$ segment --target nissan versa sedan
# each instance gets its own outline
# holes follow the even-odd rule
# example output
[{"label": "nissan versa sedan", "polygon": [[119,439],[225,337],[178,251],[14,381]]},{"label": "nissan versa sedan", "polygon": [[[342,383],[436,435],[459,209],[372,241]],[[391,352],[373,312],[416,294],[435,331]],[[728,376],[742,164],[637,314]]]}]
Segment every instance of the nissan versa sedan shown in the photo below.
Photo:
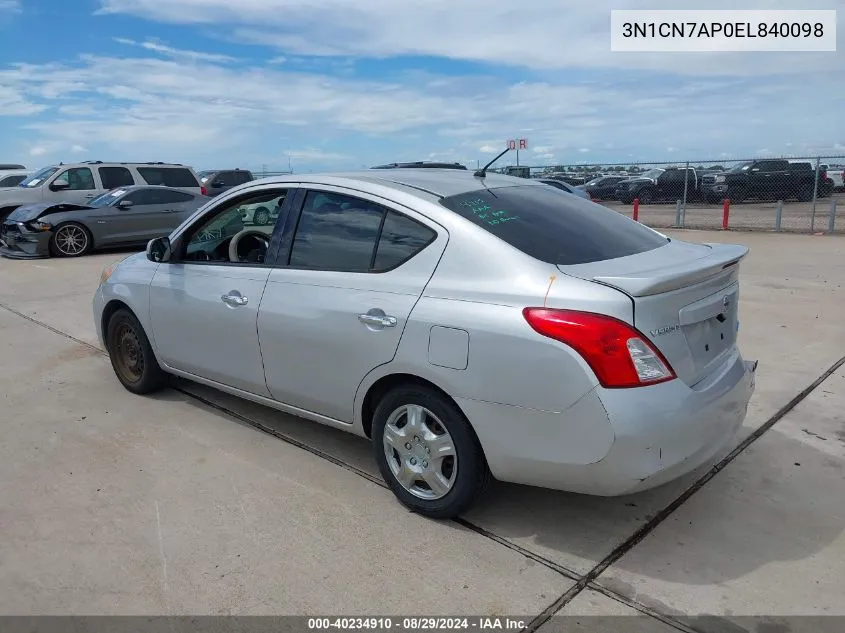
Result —
[{"label": "nissan versa sedan", "polygon": [[[661,485],[704,464],[731,443],[745,416],[755,382],[756,362],[744,361],[737,347],[739,264],[748,251],[743,246],[691,243],[670,239],[611,210],[532,180],[465,170],[402,169],[327,175],[293,175],[250,182],[220,195],[167,236],[150,241],[146,250],[105,269],[93,300],[94,323],[120,383],[139,395],[165,387],[171,374],[370,439],[381,474],[400,501],[415,512],[434,518],[454,517],[469,508],[492,479],[605,496],[621,495]],[[242,207],[284,197],[281,212],[272,227],[243,226]]]},{"label": "nissan versa sedan", "polygon": [[205,202],[208,198],[172,188],[161,186],[128,186],[109,191],[95,198],[85,205],[66,203],[38,203],[19,206],[0,226],[0,254],[9,258],[78,257],[94,249],[145,244],[152,238],[167,235]]}]

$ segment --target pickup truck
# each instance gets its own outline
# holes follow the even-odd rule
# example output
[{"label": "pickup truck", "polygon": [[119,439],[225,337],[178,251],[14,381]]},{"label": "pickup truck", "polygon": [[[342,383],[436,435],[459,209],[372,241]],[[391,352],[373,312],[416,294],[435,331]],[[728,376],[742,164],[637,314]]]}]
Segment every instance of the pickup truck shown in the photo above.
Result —
[{"label": "pickup truck", "polygon": [[[809,201],[813,199],[816,176],[814,167],[809,162],[801,163],[791,163],[786,160],[767,159],[742,162],[726,172],[705,175],[702,179],[702,192],[707,202],[714,203],[726,198],[733,203],[740,203],[750,199],[775,200],[787,200],[795,197],[800,201]],[[823,171],[819,176],[818,197],[828,196],[834,187]]]},{"label": "pickup truck", "polygon": [[687,200],[694,200],[699,196],[700,178],[695,168],[683,168],[671,167],[666,169],[654,168],[640,175],[623,180],[616,185],[616,196],[622,203],[630,204],[636,197],[642,205],[657,202],[672,202],[684,198],[686,176],[686,192]]}]

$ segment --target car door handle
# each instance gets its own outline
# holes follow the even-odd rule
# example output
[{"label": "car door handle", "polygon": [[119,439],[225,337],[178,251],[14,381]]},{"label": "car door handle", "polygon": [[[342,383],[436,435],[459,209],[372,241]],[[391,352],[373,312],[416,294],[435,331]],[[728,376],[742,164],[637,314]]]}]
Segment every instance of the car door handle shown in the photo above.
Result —
[{"label": "car door handle", "polygon": [[225,294],[221,296],[221,300],[226,304],[233,307],[248,305],[248,298],[241,295],[239,293],[233,292],[229,294]]},{"label": "car door handle", "polygon": [[172,209],[165,209],[160,211],[162,212],[160,213],[172,213],[175,211]]},{"label": "car door handle", "polygon": [[397,323],[397,319],[393,316],[369,314],[358,314],[358,320],[362,323],[368,325],[382,327],[394,327]]},{"label": "car door handle", "polygon": [[87,199],[91,199],[95,197],[95,194],[86,194],[83,196]]}]

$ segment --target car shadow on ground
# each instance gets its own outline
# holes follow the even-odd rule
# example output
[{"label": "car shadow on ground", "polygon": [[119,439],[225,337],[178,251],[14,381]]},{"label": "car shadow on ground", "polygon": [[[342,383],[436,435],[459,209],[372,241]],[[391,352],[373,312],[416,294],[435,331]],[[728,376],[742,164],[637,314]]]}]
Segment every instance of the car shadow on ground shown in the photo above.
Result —
[{"label": "car shadow on ground", "polygon": [[[688,500],[683,509],[669,516],[658,530],[674,525],[671,543],[666,543],[666,550],[691,546],[709,552],[706,564],[697,567],[662,565],[626,555],[614,565],[633,574],[691,585],[707,585],[739,578],[776,561],[795,561],[812,557],[833,543],[845,528],[831,508],[845,506],[845,462],[778,432],[775,426]],[[586,573],[677,497],[712,465],[707,464],[690,475],[655,489],[638,494],[612,498],[596,497],[496,482],[464,519],[579,575]],[[179,380],[175,388],[154,397],[186,402],[236,423],[253,426],[256,422],[289,439],[328,456],[381,479],[373,457],[372,445],[362,438],[225,394],[204,386]],[[811,477],[821,467],[828,469],[821,480]],[[457,529],[466,529],[455,523],[446,523]]]}]

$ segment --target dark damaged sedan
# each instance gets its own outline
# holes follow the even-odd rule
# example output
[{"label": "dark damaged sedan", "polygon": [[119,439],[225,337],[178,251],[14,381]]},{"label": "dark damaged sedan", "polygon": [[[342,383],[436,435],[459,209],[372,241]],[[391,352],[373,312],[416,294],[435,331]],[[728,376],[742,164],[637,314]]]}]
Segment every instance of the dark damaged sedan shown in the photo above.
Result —
[{"label": "dark damaged sedan", "polygon": [[161,186],[129,186],[112,190],[94,199],[87,205],[64,203],[39,203],[20,206],[7,217],[0,228],[0,255],[12,258],[77,257],[99,248],[146,245],[149,240],[169,234],[209,199],[177,189]]}]

